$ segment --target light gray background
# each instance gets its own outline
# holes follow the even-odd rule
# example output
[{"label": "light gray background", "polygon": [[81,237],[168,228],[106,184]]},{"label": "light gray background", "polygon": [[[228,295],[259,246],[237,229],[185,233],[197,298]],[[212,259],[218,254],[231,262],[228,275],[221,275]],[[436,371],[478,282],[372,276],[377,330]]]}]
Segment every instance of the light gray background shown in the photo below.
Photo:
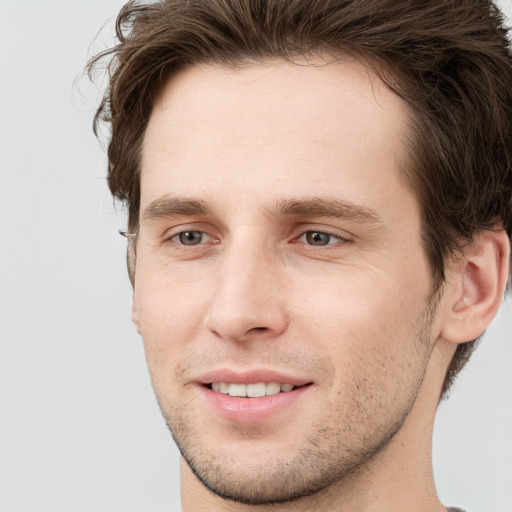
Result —
[{"label": "light gray background", "polygon": [[[124,224],[122,216],[116,216],[105,185],[106,156],[92,135],[90,125],[99,93],[84,78],[73,85],[89,54],[112,42],[112,30],[107,30],[90,46],[102,24],[117,13],[121,0],[84,1],[0,0],[0,244],[0,512],[150,512],[179,510],[178,455],[157,408],[146,371],[142,345],[130,322],[130,289],[125,271],[124,242],[115,231]],[[434,445],[435,473],[440,495],[447,504],[458,504],[473,512],[512,512],[512,306],[509,298],[468,368],[458,381],[451,399],[440,407]],[[512,17],[512,0],[502,0],[503,9]]]}]

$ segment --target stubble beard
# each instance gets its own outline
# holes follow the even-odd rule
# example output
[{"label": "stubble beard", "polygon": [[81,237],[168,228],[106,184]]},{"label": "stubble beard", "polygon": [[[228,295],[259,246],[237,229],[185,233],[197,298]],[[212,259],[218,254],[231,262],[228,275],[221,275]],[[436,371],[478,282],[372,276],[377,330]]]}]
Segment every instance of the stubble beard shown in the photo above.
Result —
[{"label": "stubble beard", "polygon": [[[246,505],[270,505],[297,501],[309,496],[318,495],[333,485],[346,481],[358,473],[363,473],[366,465],[386,446],[400,428],[407,417],[408,410],[393,424],[389,425],[387,429],[374,432],[373,437],[363,436],[364,444],[359,446],[361,438],[357,439],[357,432],[350,433],[348,429],[343,432],[337,429],[324,428],[307,438],[303,447],[294,455],[287,458],[260,460],[256,449],[254,455],[255,463],[240,463],[235,454],[201,448],[194,445],[193,436],[183,423],[175,422],[168,426],[181,454],[191,470],[204,487],[219,497]],[[344,443],[340,442],[340,438],[344,438]],[[333,448],[333,438],[336,444]]]},{"label": "stubble beard", "polygon": [[[344,392],[345,400],[340,396],[340,402],[326,404],[327,413],[311,429],[311,434],[298,442],[302,445],[291,456],[260,459],[256,450],[250,460],[240,460],[235,452],[202,445],[200,441],[201,429],[194,420],[194,413],[184,404],[178,405],[157,395],[158,402],[169,429],[184,459],[193,473],[206,488],[221,498],[248,505],[269,505],[295,501],[321,493],[336,484],[341,485],[359,474],[363,474],[368,465],[390,442],[402,426],[415,402],[423,381],[432,348],[431,337],[431,324],[436,310],[435,303],[430,303],[420,325],[416,339],[419,346],[412,369],[416,373],[404,382],[397,382],[397,390],[402,386],[408,387],[408,395],[396,403],[393,411],[380,408],[379,399],[375,402],[370,399],[378,389],[379,383],[372,378],[370,368]],[[258,437],[258,427],[244,431],[245,439],[257,441]],[[293,433],[293,425],[288,426]]]}]

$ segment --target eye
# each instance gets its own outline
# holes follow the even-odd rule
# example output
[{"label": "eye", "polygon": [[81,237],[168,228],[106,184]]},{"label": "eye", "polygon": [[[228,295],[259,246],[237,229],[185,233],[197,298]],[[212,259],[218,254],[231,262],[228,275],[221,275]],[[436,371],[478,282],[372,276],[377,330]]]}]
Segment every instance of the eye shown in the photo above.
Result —
[{"label": "eye", "polygon": [[211,237],[205,233],[201,231],[184,231],[172,236],[171,240],[181,245],[190,246],[198,245],[205,242],[210,241]]},{"label": "eye", "polygon": [[340,237],[340,236],[325,232],[317,231],[307,231],[297,240],[311,246],[315,246],[319,247],[331,245],[341,242],[347,241]]}]

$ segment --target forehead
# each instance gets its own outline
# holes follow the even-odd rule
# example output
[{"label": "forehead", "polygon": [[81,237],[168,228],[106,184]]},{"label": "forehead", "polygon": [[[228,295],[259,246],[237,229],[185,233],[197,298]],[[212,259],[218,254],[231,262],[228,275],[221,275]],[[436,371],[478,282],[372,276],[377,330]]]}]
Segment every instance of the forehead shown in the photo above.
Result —
[{"label": "forehead", "polygon": [[[227,198],[244,193],[255,199],[264,188],[303,195],[313,186],[317,195],[333,193],[333,182],[354,200],[366,180],[369,187],[377,179],[381,187],[396,187],[399,180],[398,161],[403,161],[408,119],[408,106],[364,66],[355,60],[346,58],[333,62],[321,61],[292,63],[279,60],[258,64],[248,64],[234,69],[215,64],[193,66],[181,72],[168,81],[155,104],[145,135],[142,156],[142,207],[165,193],[188,195],[224,193]],[[305,191],[295,190],[304,185]]]}]

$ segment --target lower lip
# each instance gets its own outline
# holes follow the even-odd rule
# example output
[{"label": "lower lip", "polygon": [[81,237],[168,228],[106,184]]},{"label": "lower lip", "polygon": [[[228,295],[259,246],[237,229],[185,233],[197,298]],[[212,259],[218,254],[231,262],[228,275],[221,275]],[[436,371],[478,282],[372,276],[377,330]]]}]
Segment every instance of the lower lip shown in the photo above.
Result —
[{"label": "lower lip", "polygon": [[207,387],[201,385],[200,390],[202,395],[210,407],[219,415],[227,420],[242,423],[257,423],[265,421],[269,419],[273,416],[285,411],[293,405],[309,390],[311,386],[304,386],[288,392],[283,392],[273,395],[255,398],[251,398],[233,397],[229,395],[213,391]]}]

